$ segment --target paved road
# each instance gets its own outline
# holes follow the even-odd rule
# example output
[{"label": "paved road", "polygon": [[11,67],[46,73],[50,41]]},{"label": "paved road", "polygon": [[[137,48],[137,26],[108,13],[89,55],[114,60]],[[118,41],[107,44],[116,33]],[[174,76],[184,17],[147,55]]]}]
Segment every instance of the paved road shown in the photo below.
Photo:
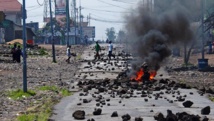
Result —
[{"label": "paved road", "polygon": [[[165,116],[168,108],[174,112],[172,113],[180,112],[184,111],[191,114],[196,114],[200,115],[201,109],[206,106],[211,106],[211,114],[207,116],[210,120],[208,121],[214,121],[214,111],[212,111],[214,108],[214,103],[207,99],[206,95],[200,96],[195,89],[179,89],[181,95],[187,95],[186,100],[191,100],[195,104],[190,108],[184,108],[181,102],[176,102],[170,103],[169,100],[176,100],[171,94],[165,94],[164,92],[163,98],[156,100],[153,97],[148,99],[148,102],[145,102],[144,98],[137,94],[138,90],[134,92],[136,98],[122,99],[118,97],[112,98],[111,99],[109,94],[105,93],[100,94],[106,98],[110,98],[110,106],[104,105],[102,108],[102,115],[98,116],[93,115],[94,108],[96,107],[96,102],[91,95],[95,90],[91,90],[88,96],[80,97],[79,94],[81,91],[74,93],[74,95],[64,98],[60,103],[55,106],[54,114],[51,118],[57,121],[76,121],[72,116],[73,112],[77,110],[84,110],[86,113],[86,119],[83,121],[86,121],[91,118],[93,118],[97,121],[122,121],[121,116],[128,113],[132,116],[131,121],[134,121],[134,117],[143,117],[144,121],[155,121],[153,117],[156,112],[162,112]],[[111,64],[107,64],[103,62],[98,62],[92,67],[89,66],[88,62],[83,62],[79,68],[79,72],[82,75],[77,75],[76,78],[96,79],[109,78],[114,79],[120,71],[125,69],[126,64],[124,60],[118,59],[119,60],[114,60],[112,66]],[[83,58],[86,60],[91,60],[94,58],[88,55],[93,55],[92,46],[84,52]],[[87,99],[92,101],[89,103],[85,103],[79,106],[76,104],[83,101],[79,99]],[[165,78],[170,78],[168,74],[162,68],[158,73],[163,74]],[[119,117],[113,118],[112,119],[111,115],[114,110],[118,112]],[[118,63],[121,67],[116,67],[114,63]],[[189,93],[192,91],[193,95]],[[104,53],[108,53],[105,50]],[[112,68],[116,68],[113,71]],[[158,92],[152,92],[157,94]],[[121,101],[121,103],[118,102]],[[156,77],[159,78],[161,77]]]}]

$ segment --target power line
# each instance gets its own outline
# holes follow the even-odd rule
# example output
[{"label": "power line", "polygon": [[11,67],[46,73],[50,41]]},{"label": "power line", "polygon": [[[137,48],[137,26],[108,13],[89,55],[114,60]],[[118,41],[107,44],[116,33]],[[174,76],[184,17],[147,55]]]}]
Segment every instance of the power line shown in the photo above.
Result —
[{"label": "power line", "polygon": [[120,2],[128,4],[134,4],[134,2],[127,2],[119,0],[114,0],[112,1]]},{"label": "power line", "polygon": [[[111,18],[115,17],[115,14],[111,13],[107,13],[109,14],[105,14],[105,17],[109,18],[110,16]],[[95,16],[101,16],[99,15],[103,16],[103,13],[100,13],[97,11],[94,12],[89,14],[93,14]],[[117,15],[118,17],[117,16],[118,19],[122,18],[122,15]],[[98,18],[103,18],[101,17],[100,17]],[[105,19],[105,18],[104,17],[104,19]]]},{"label": "power line", "polygon": [[106,20],[102,19],[99,19],[91,17],[89,18],[96,21],[97,21],[109,23],[126,23],[124,21],[120,21],[108,20],[104,19]]},{"label": "power line", "polygon": [[33,10],[38,9],[43,6],[38,6],[35,8],[33,8],[27,11],[32,11]]},{"label": "power line", "polygon": [[132,13],[130,12],[124,12],[112,11],[107,10],[95,9],[84,7],[82,8],[95,11],[103,12],[116,13]]},{"label": "power line", "polygon": [[36,15],[28,16],[28,18],[39,17],[40,16],[44,16],[41,14]]},{"label": "power line", "polygon": [[112,4],[105,2],[101,0],[97,0],[100,2],[113,6],[124,9],[128,9],[127,8],[123,8],[123,7]]},{"label": "power line", "polygon": [[37,3],[41,6],[45,5],[44,4],[44,0],[43,1],[42,5],[41,3],[40,5],[39,0],[37,0]]}]

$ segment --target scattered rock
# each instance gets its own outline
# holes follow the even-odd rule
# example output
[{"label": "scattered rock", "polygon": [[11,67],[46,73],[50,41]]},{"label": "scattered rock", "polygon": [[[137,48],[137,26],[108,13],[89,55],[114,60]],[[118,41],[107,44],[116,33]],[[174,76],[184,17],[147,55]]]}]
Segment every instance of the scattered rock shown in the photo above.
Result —
[{"label": "scattered rock", "polygon": [[73,117],[78,120],[82,120],[85,119],[85,111],[81,110],[78,110],[73,113]]},{"label": "scattered rock", "polygon": [[201,117],[201,121],[209,121],[209,118],[205,117],[207,116],[202,116],[204,117]]},{"label": "scattered rock", "polygon": [[190,108],[193,104],[193,102],[188,100],[184,102],[183,105],[185,108]]},{"label": "scattered rock", "polygon": [[97,110],[95,107],[95,112],[94,110],[93,115],[101,115],[102,111],[102,109],[98,108]]},{"label": "scattered rock", "polygon": [[137,117],[136,116],[135,121],[143,121],[143,118],[139,117]]},{"label": "scattered rock", "polygon": [[122,116],[123,121],[127,121],[131,119],[131,116],[128,114],[126,114]]},{"label": "scattered rock", "polygon": [[164,116],[161,112],[157,112],[154,116],[154,119],[158,121],[165,121],[165,117]]},{"label": "scattered rock", "polygon": [[201,114],[204,115],[209,115],[210,113],[210,106],[207,106],[201,109]]},{"label": "scattered rock", "polygon": [[111,116],[112,117],[118,117],[118,115],[117,111],[114,111]]}]

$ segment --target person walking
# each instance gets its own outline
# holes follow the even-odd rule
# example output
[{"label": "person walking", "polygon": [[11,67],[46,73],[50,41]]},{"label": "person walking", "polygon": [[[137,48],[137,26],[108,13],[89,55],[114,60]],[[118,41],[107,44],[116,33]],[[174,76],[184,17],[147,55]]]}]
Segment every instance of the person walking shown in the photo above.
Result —
[{"label": "person walking", "polygon": [[21,61],[22,51],[20,45],[18,45],[15,56],[16,56],[16,62],[20,63]]},{"label": "person walking", "polygon": [[15,62],[16,62],[16,54],[17,46],[16,42],[11,50],[12,57],[12,61]]},{"label": "person walking", "polygon": [[96,41],[95,50],[96,51],[95,60],[98,58],[99,61],[100,58],[100,54],[99,53],[101,50],[101,48],[98,42],[99,41]]},{"label": "person walking", "polygon": [[113,56],[115,59],[115,55],[112,54],[113,49],[113,45],[111,41],[109,41],[109,47],[108,45],[109,49],[108,48],[109,52],[108,54],[109,60],[111,60],[111,56]]},{"label": "person walking", "polygon": [[66,50],[66,53],[68,57],[66,60],[67,63],[70,63],[71,53],[70,51],[71,47],[70,45],[69,45]]}]

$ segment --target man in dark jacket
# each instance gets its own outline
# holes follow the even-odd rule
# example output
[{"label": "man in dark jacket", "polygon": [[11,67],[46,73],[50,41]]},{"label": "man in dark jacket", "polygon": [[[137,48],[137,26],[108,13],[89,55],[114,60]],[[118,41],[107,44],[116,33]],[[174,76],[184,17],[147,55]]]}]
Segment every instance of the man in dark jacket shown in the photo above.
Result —
[{"label": "man in dark jacket", "polygon": [[22,51],[20,46],[20,44],[17,48],[15,56],[16,56],[16,62],[20,63],[21,61]]},{"label": "man in dark jacket", "polygon": [[12,56],[12,61],[15,62],[16,62],[16,53],[17,47],[16,42],[11,50]]}]

